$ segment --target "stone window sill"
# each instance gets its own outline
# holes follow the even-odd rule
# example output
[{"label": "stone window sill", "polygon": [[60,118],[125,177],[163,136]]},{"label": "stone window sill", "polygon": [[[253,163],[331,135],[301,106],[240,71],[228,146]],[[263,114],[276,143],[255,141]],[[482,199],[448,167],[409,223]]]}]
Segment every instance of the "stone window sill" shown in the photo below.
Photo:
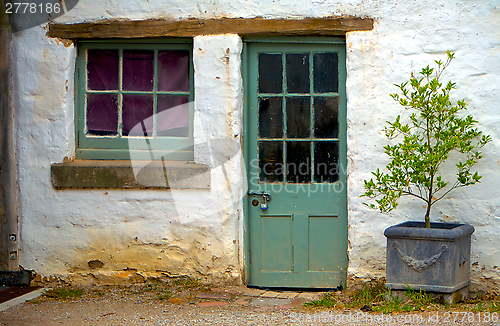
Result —
[{"label": "stone window sill", "polygon": [[60,189],[65,188],[98,188],[153,189],[210,189],[210,168],[206,165],[189,162],[179,161],[169,161],[165,162],[159,161],[133,161],[81,160],[61,163],[54,163],[51,167],[51,177],[53,186]]}]

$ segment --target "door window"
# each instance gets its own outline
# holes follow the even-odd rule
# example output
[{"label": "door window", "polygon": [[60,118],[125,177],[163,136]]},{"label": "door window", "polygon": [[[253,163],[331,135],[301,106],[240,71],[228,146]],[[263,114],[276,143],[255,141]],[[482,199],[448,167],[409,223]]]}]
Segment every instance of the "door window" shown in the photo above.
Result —
[{"label": "door window", "polygon": [[339,95],[338,52],[304,52],[296,52],[258,53],[258,143],[259,183],[332,183],[338,180],[339,129],[338,125]]}]

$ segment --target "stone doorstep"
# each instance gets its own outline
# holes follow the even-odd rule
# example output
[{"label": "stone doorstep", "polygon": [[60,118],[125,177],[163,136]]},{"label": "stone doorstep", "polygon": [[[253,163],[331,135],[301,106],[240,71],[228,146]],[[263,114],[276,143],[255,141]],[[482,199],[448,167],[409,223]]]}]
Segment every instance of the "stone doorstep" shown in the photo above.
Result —
[{"label": "stone doorstep", "polygon": [[279,295],[275,298],[284,299],[293,299],[299,295],[299,293],[295,292],[281,292],[283,293],[279,293]]},{"label": "stone doorstep", "polygon": [[317,300],[321,298],[324,292],[301,292],[285,291],[281,292],[251,288],[241,287],[239,291],[241,295],[249,297],[271,298],[282,299],[293,299],[297,298],[302,299],[306,301],[310,301]]},{"label": "stone doorstep", "polygon": [[[244,286],[239,286],[230,290],[219,288],[211,288],[211,292],[216,292],[216,294],[201,293],[195,294],[195,297],[199,299],[218,300],[224,300],[232,305],[241,305],[248,306],[250,305],[263,308],[270,307],[274,307],[277,309],[297,308],[302,306],[306,302],[320,299],[324,292],[305,292],[283,291],[272,291],[255,288],[251,288]],[[229,302],[233,297],[230,295],[237,296],[236,300]],[[200,306],[210,306],[207,302]],[[214,302],[214,306],[218,305]]]},{"label": "stone doorstep", "polygon": [[251,288],[244,288],[242,292],[243,295],[246,296],[257,297],[267,291],[258,289]]},{"label": "stone doorstep", "polygon": [[290,303],[284,305],[280,305],[275,308],[279,309],[286,309],[297,308],[301,308],[303,305],[307,300],[303,299],[295,298],[297,299],[293,299]]},{"label": "stone doorstep", "polygon": [[258,297],[265,298],[277,298],[278,296],[279,295],[283,293],[281,292],[269,291],[265,291]]}]

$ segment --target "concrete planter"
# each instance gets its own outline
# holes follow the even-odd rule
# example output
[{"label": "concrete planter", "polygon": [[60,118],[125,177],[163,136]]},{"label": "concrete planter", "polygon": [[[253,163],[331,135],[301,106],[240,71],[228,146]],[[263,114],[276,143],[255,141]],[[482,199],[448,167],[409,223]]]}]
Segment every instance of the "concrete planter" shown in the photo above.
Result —
[{"label": "concrete planter", "polygon": [[386,287],[392,290],[406,290],[408,286],[415,290],[421,290],[439,293],[446,295],[445,301],[458,301],[467,295],[470,278],[470,255],[471,235],[474,231],[473,226],[465,224],[431,223],[431,229],[426,229],[424,222],[407,222],[387,228],[383,234],[387,237],[386,282]]}]

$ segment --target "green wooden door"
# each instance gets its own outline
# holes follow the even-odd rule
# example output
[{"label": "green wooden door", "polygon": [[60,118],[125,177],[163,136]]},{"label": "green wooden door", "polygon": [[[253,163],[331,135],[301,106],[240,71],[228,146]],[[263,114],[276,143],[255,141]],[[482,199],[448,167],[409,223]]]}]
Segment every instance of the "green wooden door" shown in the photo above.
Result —
[{"label": "green wooden door", "polygon": [[[245,48],[246,64],[245,68],[247,104],[245,115],[245,142],[249,193],[246,204],[247,232],[249,263],[249,285],[268,287],[300,287],[333,288],[345,284],[347,262],[346,144],[345,43],[341,40],[329,40],[312,43],[247,42]],[[260,193],[268,194],[271,198],[263,204],[265,198]]]}]

